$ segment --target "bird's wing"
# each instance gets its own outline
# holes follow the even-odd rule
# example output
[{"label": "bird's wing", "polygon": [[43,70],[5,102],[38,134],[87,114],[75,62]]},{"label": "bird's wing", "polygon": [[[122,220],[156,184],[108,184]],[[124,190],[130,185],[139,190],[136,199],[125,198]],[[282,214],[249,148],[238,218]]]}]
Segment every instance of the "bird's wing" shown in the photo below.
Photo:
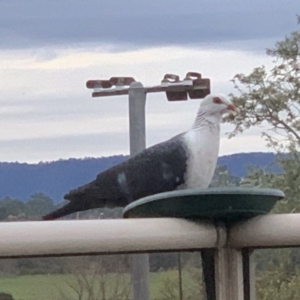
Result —
[{"label": "bird's wing", "polygon": [[[184,183],[184,175],[186,170],[187,154],[187,150],[181,136],[177,136],[167,141],[153,146],[152,146],[124,162],[113,167],[99,174],[94,181],[84,186],[70,192],[65,198],[71,201],[77,201],[80,197],[84,201],[88,201],[92,198],[96,200],[106,199],[108,206],[116,206],[115,201],[121,201],[119,207],[142,197],[166,191],[174,190],[178,186]],[[99,201],[98,205],[103,207]]]},{"label": "bird's wing", "polygon": [[118,173],[118,176],[123,175],[119,179],[119,185],[130,202],[137,199],[150,195],[173,190],[184,183],[184,178],[187,166],[187,148],[180,137],[177,137],[149,148],[129,160],[120,168],[121,173]]},{"label": "bird's wing", "polygon": [[148,148],[126,161],[100,173],[95,180],[70,192],[65,196],[70,202],[60,209],[43,217],[46,220],[51,220],[57,218],[79,211],[102,207],[122,207],[133,201],[143,197],[163,192],[172,191],[184,183],[187,164],[188,150],[180,135],[167,141]]}]

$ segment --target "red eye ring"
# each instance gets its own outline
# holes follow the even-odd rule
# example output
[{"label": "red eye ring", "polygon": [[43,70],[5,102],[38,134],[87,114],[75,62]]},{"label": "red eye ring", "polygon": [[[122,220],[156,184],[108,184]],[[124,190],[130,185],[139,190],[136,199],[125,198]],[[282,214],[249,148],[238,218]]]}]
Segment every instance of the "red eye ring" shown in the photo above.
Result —
[{"label": "red eye ring", "polygon": [[214,97],[213,99],[213,103],[220,104],[222,103],[221,99],[218,97]]}]

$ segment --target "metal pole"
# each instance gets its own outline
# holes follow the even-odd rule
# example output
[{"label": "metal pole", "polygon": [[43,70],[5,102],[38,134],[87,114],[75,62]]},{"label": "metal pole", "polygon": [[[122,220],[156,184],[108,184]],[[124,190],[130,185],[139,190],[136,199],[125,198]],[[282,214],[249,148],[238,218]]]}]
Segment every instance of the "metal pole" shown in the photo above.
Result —
[{"label": "metal pole", "polygon": [[[143,86],[140,82],[133,82],[130,86],[128,94],[129,94],[129,118],[130,140],[130,155],[132,156],[142,151],[146,147],[145,128],[145,114],[146,92]],[[133,254],[132,257],[132,273],[133,295],[133,300],[149,300],[149,254]]]},{"label": "metal pole", "polygon": [[129,123],[130,145],[130,155],[132,156],[144,150],[146,146],[145,122],[145,112],[146,94],[145,90],[143,86],[140,82],[133,82],[130,86],[128,94],[129,94]]},{"label": "metal pole", "polygon": [[244,297],[244,290],[243,263],[242,250],[229,247],[228,245],[223,245],[228,239],[228,228],[221,224],[217,224],[216,226],[218,233],[219,239],[222,246],[218,247],[215,252],[215,268],[216,300],[246,300]]},{"label": "metal pole", "polygon": [[253,250],[247,248],[242,250],[243,268],[244,288],[244,300],[254,300],[256,299],[255,280],[255,262],[253,258]]},{"label": "metal pole", "polygon": [[182,271],[181,256],[181,252],[178,252],[178,276],[179,292],[179,300],[183,300],[183,296],[182,279]]}]

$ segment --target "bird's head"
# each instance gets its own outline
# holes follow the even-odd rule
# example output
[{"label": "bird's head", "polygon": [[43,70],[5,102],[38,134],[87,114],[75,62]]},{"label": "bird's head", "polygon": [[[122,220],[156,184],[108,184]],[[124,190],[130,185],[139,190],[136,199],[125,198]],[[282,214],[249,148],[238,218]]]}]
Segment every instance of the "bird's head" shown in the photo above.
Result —
[{"label": "bird's head", "polygon": [[230,113],[237,114],[241,111],[236,107],[233,104],[229,99],[229,98],[224,95],[220,94],[210,94],[204,98],[200,105],[200,111],[204,112],[211,115],[221,115],[221,116],[226,113]]}]

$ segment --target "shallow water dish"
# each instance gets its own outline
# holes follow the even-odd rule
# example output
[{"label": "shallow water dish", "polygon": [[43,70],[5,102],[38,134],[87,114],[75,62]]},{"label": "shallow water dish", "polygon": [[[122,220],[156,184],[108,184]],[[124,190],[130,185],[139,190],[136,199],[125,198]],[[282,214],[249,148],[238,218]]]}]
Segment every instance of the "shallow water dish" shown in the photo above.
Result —
[{"label": "shallow water dish", "polygon": [[124,218],[143,218],[166,217],[173,217],[195,219],[212,219],[216,221],[234,222],[260,215],[269,213],[277,201],[283,199],[285,196],[283,192],[276,189],[254,188],[211,188],[209,189],[196,189],[184,190],[162,193],[147,197],[141,199],[133,202],[124,208],[123,215]]}]

